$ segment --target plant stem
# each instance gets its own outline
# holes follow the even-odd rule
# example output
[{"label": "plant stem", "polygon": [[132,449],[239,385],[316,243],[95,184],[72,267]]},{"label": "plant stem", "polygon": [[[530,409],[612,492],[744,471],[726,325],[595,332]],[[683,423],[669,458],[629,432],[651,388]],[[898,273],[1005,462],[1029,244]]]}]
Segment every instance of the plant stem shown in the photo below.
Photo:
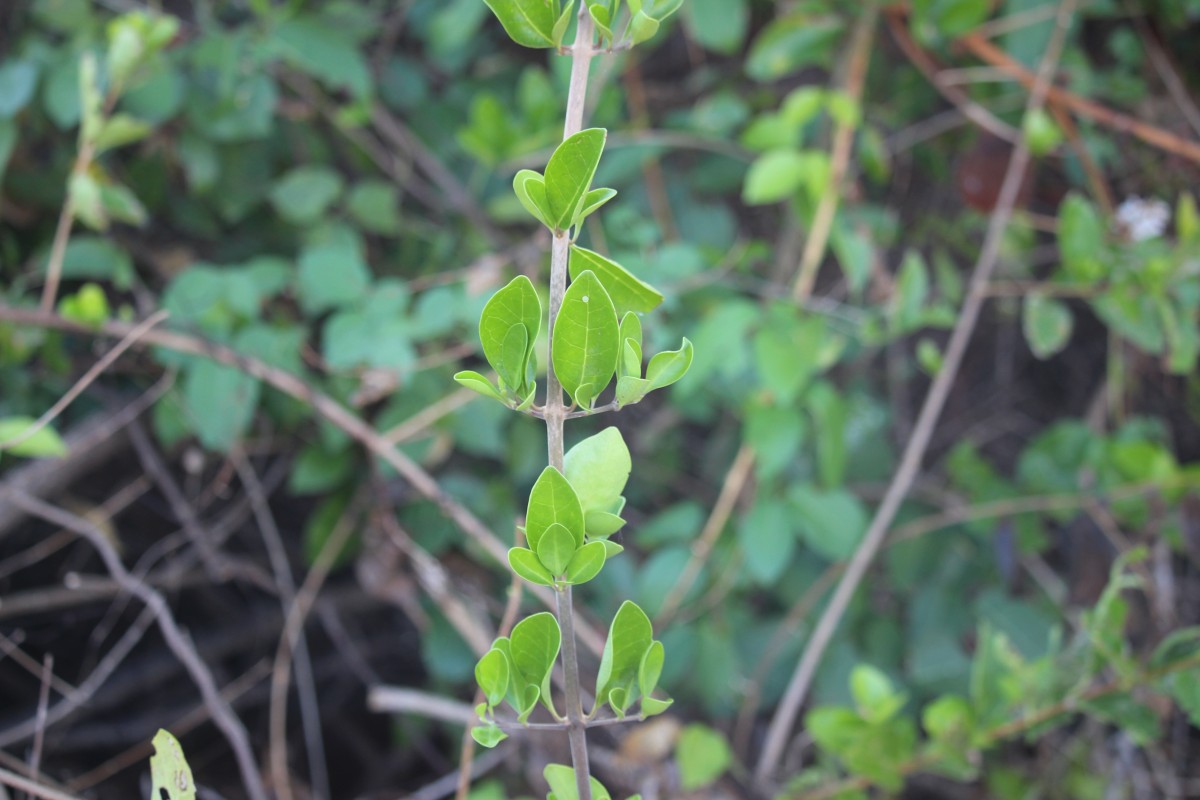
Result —
[{"label": "plant stem", "polygon": [[[569,741],[579,800],[591,800],[589,763],[579,681],[579,668],[575,637],[572,590],[569,585],[556,592],[556,610],[562,637],[562,658]],[[554,235],[552,242],[549,311],[550,351],[547,366],[547,393],[544,416],[547,428],[548,462],[557,469],[563,471],[564,448],[563,429],[566,415],[561,386],[553,367],[553,332],[555,323],[565,295],[570,242],[566,231]],[[590,63],[593,53],[593,23],[586,5],[581,3],[575,42],[571,50],[572,64],[563,134],[565,140],[582,129]]]}]

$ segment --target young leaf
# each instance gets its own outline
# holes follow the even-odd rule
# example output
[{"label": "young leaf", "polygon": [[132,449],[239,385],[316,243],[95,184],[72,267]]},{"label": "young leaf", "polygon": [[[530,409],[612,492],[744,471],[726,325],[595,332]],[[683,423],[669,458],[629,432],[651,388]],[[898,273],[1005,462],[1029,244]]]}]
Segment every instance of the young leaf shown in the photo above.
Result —
[{"label": "young leaf", "polygon": [[471,727],[471,732],[472,738],[481,746],[489,749],[493,748],[508,737],[499,727],[494,724]]},{"label": "young leaf", "polygon": [[536,219],[548,228],[552,228],[548,220],[548,216],[545,180],[541,174],[529,169],[521,169],[514,178],[513,185],[514,192],[524,208]]},{"label": "young leaf", "polygon": [[693,345],[687,338],[683,338],[681,346],[678,350],[659,353],[651,359],[646,371],[646,379],[650,385],[649,391],[665,388],[681,379],[687,372],[691,365],[693,358]]},{"label": "young leaf", "polygon": [[657,686],[662,670],[665,659],[665,650],[661,642],[655,640],[646,651],[640,664],[638,676],[640,691],[644,697],[650,696]]},{"label": "young leaf", "polygon": [[524,619],[515,626],[510,637],[510,650],[513,666],[526,684],[540,689],[540,697],[551,709],[550,679],[552,670],[561,645],[561,632],[557,621],[551,612],[541,612]]},{"label": "young leaf", "polygon": [[610,426],[602,431],[581,441],[569,450],[564,459],[565,476],[575,490],[585,514],[609,510],[617,500],[626,486],[632,466],[630,453],[618,428]]},{"label": "young leaf", "polygon": [[528,328],[521,324],[513,324],[503,338],[499,350],[499,363],[497,371],[503,381],[503,385],[507,387],[514,392],[518,392],[525,382],[526,370],[526,354],[529,350]]},{"label": "young leaf", "polygon": [[656,289],[635,277],[623,267],[615,262],[597,253],[578,246],[571,246],[569,269],[572,280],[576,280],[585,271],[590,270],[594,272],[609,294],[619,314],[623,315],[630,311],[641,312],[650,312],[663,302],[663,296]]},{"label": "young leaf", "polygon": [[582,208],[576,220],[577,224],[585,219],[616,196],[617,191],[610,188],[599,188],[590,191],[586,194]]},{"label": "young leaf", "polygon": [[[529,279],[523,275],[515,278],[492,297],[484,307],[479,324],[479,333],[485,356],[502,380],[508,390],[523,396],[526,370],[541,323],[542,308],[536,290]],[[514,357],[514,339],[509,338],[513,326],[522,326],[525,330],[525,347],[519,358]]]},{"label": "young leaf", "polygon": [[1091,283],[1100,280],[1106,271],[1104,260],[1106,247],[1105,226],[1094,206],[1080,194],[1068,194],[1060,206],[1058,214],[1058,245],[1064,268],[1068,275],[1081,282]]},{"label": "young leaf", "polygon": [[591,580],[599,574],[607,558],[606,542],[593,541],[587,544],[577,550],[566,567],[565,572],[566,583],[574,584],[581,584]]},{"label": "young leaf", "polygon": [[525,548],[511,548],[508,553],[509,565],[518,576],[534,584],[548,586],[554,586],[554,577],[545,567],[534,552]]},{"label": "young leaf", "polygon": [[566,570],[578,547],[575,537],[566,527],[558,523],[549,526],[540,538],[536,550],[538,558],[546,569],[554,576],[561,576]]},{"label": "young leaf", "polygon": [[552,359],[554,368],[563,387],[583,409],[591,409],[595,399],[607,385],[615,373],[618,351],[619,324],[613,304],[598,278],[590,271],[585,271],[568,287],[553,333]]},{"label": "young leaf", "polygon": [[588,537],[599,539],[607,538],[615,533],[626,524],[625,520],[616,514],[605,511],[594,510],[585,512],[585,531]]},{"label": "young leaf", "polygon": [[673,704],[673,699],[661,700],[650,697],[643,697],[640,704],[642,717],[647,718],[663,713]]},{"label": "young leaf", "polygon": [[155,753],[150,760],[152,787],[152,797],[156,800],[196,800],[196,788],[191,771],[178,741],[170,732],[160,728],[152,741]]},{"label": "young leaf", "polygon": [[493,398],[503,403],[508,403],[499,390],[489,379],[474,371],[467,370],[456,373],[453,377],[456,382],[484,396]]},{"label": "young leaf", "polygon": [[475,676],[477,683],[484,693],[489,708],[499,704],[506,697],[509,681],[509,671],[508,660],[505,654],[500,650],[494,648],[485,653],[475,666]]},{"label": "young leaf", "polygon": [[605,557],[606,561],[610,559],[624,551],[624,547],[618,543],[607,540],[602,540],[600,543],[604,545],[605,549]]},{"label": "young leaf", "polygon": [[584,525],[583,511],[578,496],[570,483],[557,469],[547,466],[533,486],[528,503],[526,517],[526,537],[531,549],[537,551],[541,538],[547,529],[557,523],[565,527],[575,538],[576,544],[582,544]]},{"label": "young leaf", "polygon": [[548,48],[556,46],[554,30],[558,14],[558,0],[483,0],[499,20],[511,39],[522,46],[533,48]]},{"label": "young leaf", "polygon": [[[627,600],[620,607],[611,624],[609,635],[604,648],[597,678],[597,703],[609,701],[611,690],[631,685],[636,679],[646,650],[651,646],[653,639],[652,627],[649,619],[639,605]],[[628,701],[633,698],[621,698]]]},{"label": "young leaf", "polygon": [[621,353],[618,368],[618,378],[629,376],[641,379],[642,375],[642,329],[640,320],[634,312],[630,311],[625,313],[621,320],[619,330],[619,338],[621,342]]},{"label": "young leaf", "polygon": [[605,143],[607,131],[601,128],[592,128],[577,133],[562,142],[548,161],[545,173],[546,195],[550,226],[556,231],[564,231],[573,226],[582,210]]}]

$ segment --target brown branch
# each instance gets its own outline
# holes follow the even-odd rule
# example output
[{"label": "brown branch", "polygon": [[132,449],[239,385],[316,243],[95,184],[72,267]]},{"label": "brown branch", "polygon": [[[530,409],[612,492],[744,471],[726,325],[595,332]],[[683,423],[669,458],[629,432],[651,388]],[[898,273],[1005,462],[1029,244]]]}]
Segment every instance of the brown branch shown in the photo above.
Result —
[{"label": "brown branch", "polygon": [[[947,347],[943,364],[927,394],[912,435],[905,447],[901,462],[873,519],[815,628],[770,724],[762,753],[754,772],[756,782],[763,787],[767,786],[775,771],[818,666],[855,592],[880,549],[897,511],[913,484],[975,328],[1000,252],[1002,239],[1007,228],[1029,159],[1028,148],[1023,140],[1014,148],[978,260],[972,274],[970,286]],[[1030,95],[1025,114],[1044,105],[1052,73],[1061,53],[1069,23],[1079,0],[1061,0],[1054,33],[1042,58],[1036,82]]]},{"label": "brown branch", "polygon": [[[1064,89],[1050,85],[1047,90],[1048,99],[1117,132],[1130,134],[1155,147],[1200,164],[1200,143],[1186,139],[1133,117],[1116,111]],[[1022,65],[997,46],[975,34],[967,34],[958,41],[979,58],[1006,71],[1026,88],[1033,87],[1036,77]]]}]

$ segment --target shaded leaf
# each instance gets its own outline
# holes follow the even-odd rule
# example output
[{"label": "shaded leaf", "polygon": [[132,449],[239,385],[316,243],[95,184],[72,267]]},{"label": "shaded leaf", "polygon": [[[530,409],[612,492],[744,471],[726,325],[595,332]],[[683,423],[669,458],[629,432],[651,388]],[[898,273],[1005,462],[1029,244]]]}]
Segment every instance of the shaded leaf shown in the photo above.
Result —
[{"label": "shaded leaf", "polygon": [[552,357],[554,369],[563,387],[583,409],[590,409],[615,373],[618,353],[619,323],[613,303],[600,281],[592,271],[584,271],[567,289],[559,315],[556,320],[553,335]]}]

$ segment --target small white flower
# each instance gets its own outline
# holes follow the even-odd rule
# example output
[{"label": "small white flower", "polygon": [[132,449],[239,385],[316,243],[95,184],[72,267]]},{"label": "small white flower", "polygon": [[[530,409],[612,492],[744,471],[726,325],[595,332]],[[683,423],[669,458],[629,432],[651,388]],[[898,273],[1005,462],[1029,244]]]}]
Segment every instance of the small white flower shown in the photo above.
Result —
[{"label": "small white flower", "polygon": [[1130,196],[1124,200],[1116,210],[1115,221],[1118,228],[1131,241],[1137,242],[1162,237],[1171,216],[1170,206],[1164,201],[1158,198],[1144,199],[1137,196]]}]

